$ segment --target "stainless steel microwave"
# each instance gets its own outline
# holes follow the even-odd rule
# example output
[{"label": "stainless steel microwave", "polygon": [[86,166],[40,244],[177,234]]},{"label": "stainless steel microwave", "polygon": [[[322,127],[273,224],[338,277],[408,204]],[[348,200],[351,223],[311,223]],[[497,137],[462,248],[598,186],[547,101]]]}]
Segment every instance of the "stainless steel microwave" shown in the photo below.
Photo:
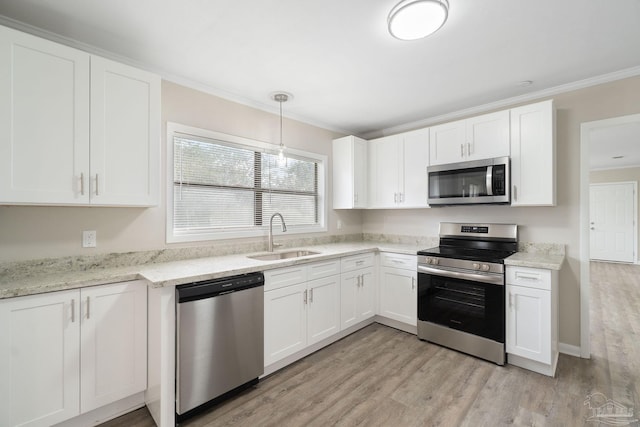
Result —
[{"label": "stainless steel microwave", "polygon": [[430,206],[438,206],[472,204],[510,204],[510,157],[495,158],[433,166],[428,167],[428,202]]}]

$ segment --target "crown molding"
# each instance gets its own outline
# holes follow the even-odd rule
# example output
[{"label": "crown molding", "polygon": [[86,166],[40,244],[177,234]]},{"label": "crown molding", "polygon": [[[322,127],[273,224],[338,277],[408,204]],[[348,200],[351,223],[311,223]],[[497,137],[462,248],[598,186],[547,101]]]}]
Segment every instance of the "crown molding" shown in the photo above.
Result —
[{"label": "crown molding", "polygon": [[395,134],[426,127],[436,124],[455,120],[470,116],[476,115],[522,103],[534,101],[564,93],[573,91],[640,75],[640,66],[625,69],[545,89],[465,109],[407,123],[364,134],[360,136],[365,139],[370,139]]}]

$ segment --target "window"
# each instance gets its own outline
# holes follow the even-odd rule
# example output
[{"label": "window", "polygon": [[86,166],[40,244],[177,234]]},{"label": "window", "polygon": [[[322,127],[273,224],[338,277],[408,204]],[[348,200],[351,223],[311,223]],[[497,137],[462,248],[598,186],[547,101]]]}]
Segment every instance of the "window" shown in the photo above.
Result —
[{"label": "window", "polygon": [[172,242],[266,235],[272,213],[279,212],[284,216],[289,232],[325,231],[324,220],[324,176],[325,156],[288,149],[286,161],[279,161],[273,145],[209,131],[168,123],[169,178],[167,240]]}]

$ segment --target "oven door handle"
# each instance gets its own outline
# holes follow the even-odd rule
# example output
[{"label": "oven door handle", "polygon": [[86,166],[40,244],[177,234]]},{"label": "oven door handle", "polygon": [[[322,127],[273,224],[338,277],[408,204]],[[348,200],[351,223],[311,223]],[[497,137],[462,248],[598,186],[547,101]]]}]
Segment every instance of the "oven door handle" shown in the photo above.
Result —
[{"label": "oven door handle", "polygon": [[504,284],[504,279],[503,275],[491,275],[467,273],[459,272],[424,266],[425,265],[418,265],[418,273],[423,273],[452,278],[456,278],[461,279],[503,286]]}]

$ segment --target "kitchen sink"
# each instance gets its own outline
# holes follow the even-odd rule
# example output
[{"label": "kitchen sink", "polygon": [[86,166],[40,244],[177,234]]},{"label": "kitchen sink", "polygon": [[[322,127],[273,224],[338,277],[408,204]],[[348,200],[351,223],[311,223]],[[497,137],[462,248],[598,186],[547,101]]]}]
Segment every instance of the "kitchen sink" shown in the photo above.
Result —
[{"label": "kitchen sink", "polygon": [[316,252],[307,250],[294,250],[290,251],[276,252],[271,253],[254,255],[246,256],[252,259],[266,261],[286,259],[302,257],[312,255],[316,255],[320,252]]}]

